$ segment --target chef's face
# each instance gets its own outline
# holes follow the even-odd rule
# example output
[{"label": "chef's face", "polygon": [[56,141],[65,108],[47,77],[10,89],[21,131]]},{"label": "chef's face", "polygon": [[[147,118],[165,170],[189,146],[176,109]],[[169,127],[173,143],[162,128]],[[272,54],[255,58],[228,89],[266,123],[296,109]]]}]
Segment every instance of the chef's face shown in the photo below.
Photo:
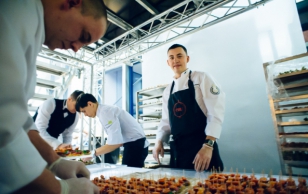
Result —
[{"label": "chef's face", "polygon": [[89,105],[83,108],[80,108],[80,112],[84,113],[85,116],[93,118],[96,116],[96,106],[95,106],[96,104],[94,103],[89,101],[88,104]]},{"label": "chef's face", "polygon": [[189,62],[189,58],[183,48],[179,47],[176,48],[172,49],[171,48],[168,52],[168,58],[167,63],[172,70],[175,74],[175,77],[178,78],[181,74],[183,72],[187,69],[187,63]]},{"label": "chef's face", "polygon": [[76,1],[77,3],[73,5],[68,1],[61,0],[55,1],[46,0],[42,1],[47,5],[44,8],[45,37],[44,44],[49,47],[49,49],[53,50],[57,48],[66,50],[71,49],[76,52],[83,46],[90,44],[96,41],[103,36],[106,30],[107,25],[106,18],[95,19],[91,16],[86,16],[81,14],[81,1]]}]

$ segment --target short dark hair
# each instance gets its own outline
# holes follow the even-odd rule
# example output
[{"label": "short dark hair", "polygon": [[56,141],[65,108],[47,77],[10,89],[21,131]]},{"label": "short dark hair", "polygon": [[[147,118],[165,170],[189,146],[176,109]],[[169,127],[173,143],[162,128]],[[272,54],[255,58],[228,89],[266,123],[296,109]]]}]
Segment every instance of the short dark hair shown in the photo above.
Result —
[{"label": "short dark hair", "polygon": [[84,92],[79,90],[75,90],[70,96],[75,102],[76,100],[77,99],[79,95],[84,94]]},{"label": "short dark hair", "polygon": [[85,107],[89,105],[87,104],[89,101],[95,103],[97,103],[97,101],[95,97],[92,94],[86,93],[81,95],[77,98],[75,108],[77,112],[80,112],[80,108],[84,108]]},{"label": "short dark hair", "polygon": [[103,1],[104,0],[82,0],[82,4],[81,13],[83,15],[89,16],[93,16],[95,18],[93,19],[98,19],[103,18],[101,17],[107,18],[107,12],[106,7]]},{"label": "short dark hair", "polygon": [[184,50],[187,55],[188,53],[186,47],[182,46],[184,45],[178,44],[174,44],[170,47],[169,48],[167,52],[168,54],[169,50],[180,47]]}]

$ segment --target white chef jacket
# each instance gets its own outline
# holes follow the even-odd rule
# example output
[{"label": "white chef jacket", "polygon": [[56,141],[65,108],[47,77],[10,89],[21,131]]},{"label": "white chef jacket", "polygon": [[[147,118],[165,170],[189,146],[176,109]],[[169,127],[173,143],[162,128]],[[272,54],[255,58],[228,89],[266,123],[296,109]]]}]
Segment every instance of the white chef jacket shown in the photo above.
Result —
[{"label": "white chef jacket", "polygon": [[45,38],[43,5],[40,0],[33,0],[29,1],[19,0],[1,0],[0,3],[0,64],[0,193],[10,193],[28,184],[40,175],[43,171],[47,164],[30,141],[27,134],[30,129],[36,129],[35,125],[30,114],[28,112],[27,102],[34,94],[36,82],[36,58],[41,48]]},{"label": "white chef jacket", "polygon": [[[134,141],[145,137],[145,134],[142,128],[138,122],[127,112],[115,106],[103,105],[99,104],[97,110],[96,115],[99,119],[101,124],[105,131],[108,136],[107,140],[107,144],[112,145],[119,144],[123,144],[125,143]],[[145,143],[144,148],[148,147],[149,143],[146,139]]]},{"label": "white chef jacket", "polygon": [[[191,75],[191,79],[194,85],[195,89],[195,97],[198,104],[200,108],[207,118],[207,124],[205,128],[205,134],[214,137],[218,139],[220,137],[223,119],[224,119],[225,105],[225,93],[222,91],[220,86],[211,76],[204,72],[192,71]],[[168,102],[170,94],[170,91],[172,84],[171,82],[165,89],[163,93],[163,99],[162,118],[158,127],[156,138],[157,142],[158,140],[167,142],[169,136],[171,131],[169,120]],[[172,93],[179,91],[188,89],[188,85],[189,75],[190,69],[185,70],[178,79],[174,79],[174,87]]]},{"label": "white chef jacket", "polygon": [[[49,121],[51,117],[51,115],[54,111],[56,107],[55,100],[53,99],[48,99],[39,107],[38,112],[35,123],[39,131],[41,136],[49,145],[53,147],[54,151],[62,142],[58,140],[59,139],[53,137],[46,131],[49,125]],[[63,131],[62,135],[63,139],[63,143],[67,144],[71,144],[74,130],[78,122],[79,116],[78,118],[78,113],[76,113],[75,120],[73,124],[68,128]],[[67,106],[67,100],[65,100],[63,104],[63,110],[68,107]],[[66,111],[64,114],[64,118],[65,118],[69,115]]]}]

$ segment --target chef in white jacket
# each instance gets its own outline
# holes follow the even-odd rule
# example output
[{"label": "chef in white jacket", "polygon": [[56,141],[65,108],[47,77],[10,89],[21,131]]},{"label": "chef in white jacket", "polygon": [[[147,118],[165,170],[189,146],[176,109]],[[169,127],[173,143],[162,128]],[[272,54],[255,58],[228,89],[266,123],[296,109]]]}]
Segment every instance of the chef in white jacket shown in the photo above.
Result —
[{"label": "chef in white jacket", "polygon": [[76,110],[85,114],[85,116],[94,118],[95,116],[98,117],[101,124],[105,131],[108,136],[106,144],[95,150],[93,157],[108,153],[109,153],[123,145],[124,149],[122,163],[130,167],[144,167],[144,162],[148,154],[148,150],[149,142],[146,140],[144,131],[140,125],[128,112],[121,109],[119,107],[99,104],[96,99],[92,94],[81,94],[77,99],[76,106]]},{"label": "chef in white jacket", "polygon": [[159,162],[159,155],[164,156],[163,143],[171,134],[170,141],[170,152],[171,156],[170,165],[173,168],[194,169],[197,171],[202,171],[206,169],[210,169],[223,170],[223,163],[220,156],[216,139],[220,137],[225,107],[225,95],[220,86],[210,75],[204,72],[194,71],[187,68],[187,64],[189,61],[189,57],[187,53],[187,49],[182,45],[178,44],[174,44],[167,51],[168,57],[167,63],[174,73],[174,78],[171,84],[166,87],[163,94],[163,106],[162,119],[158,127],[157,136],[157,141],[154,148],[153,153],[154,158]]},{"label": "chef in white jacket", "polygon": [[[88,180],[90,174],[82,162],[62,160],[40,136],[32,118],[28,113],[27,102],[34,94],[36,82],[36,59],[43,43],[51,49],[71,49],[77,52],[80,47],[94,42],[103,36],[107,27],[106,11],[102,0],[98,0],[0,0],[0,7],[0,69],[0,183],[0,194],[13,193],[99,193],[97,187]],[[83,176],[87,178],[77,178],[77,175]],[[55,175],[63,180],[56,180]]]}]

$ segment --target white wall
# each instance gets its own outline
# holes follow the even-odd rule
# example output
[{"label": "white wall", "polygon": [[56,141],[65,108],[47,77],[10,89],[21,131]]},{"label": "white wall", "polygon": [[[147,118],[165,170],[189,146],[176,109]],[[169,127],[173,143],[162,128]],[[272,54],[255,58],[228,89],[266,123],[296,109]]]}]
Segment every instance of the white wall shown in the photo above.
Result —
[{"label": "white wall", "polygon": [[266,90],[265,80],[262,63],[284,57],[306,52],[305,44],[301,30],[294,0],[273,0],[272,2],[208,28],[174,41],[149,52],[143,56],[143,65],[142,70],[143,84],[143,88],[171,82],[173,74],[166,63],[167,57],[166,53],[168,48],[175,43],[183,44],[187,47],[191,60],[188,67],[194,70],[205,71],[211,74],[222,86],[222,88],[226,94],[226,110],[222,133],[219,143],[221,155],[225,165],[229,171],[232,166],[234,171],[237,167],[241,172],[245,167],[247,172],[251,172],[252,167],[256,173],[260,173],[264,169],[267,174],[272,169],[274,174],[278,174],[280,170],[279,159],[273,126]]}]

